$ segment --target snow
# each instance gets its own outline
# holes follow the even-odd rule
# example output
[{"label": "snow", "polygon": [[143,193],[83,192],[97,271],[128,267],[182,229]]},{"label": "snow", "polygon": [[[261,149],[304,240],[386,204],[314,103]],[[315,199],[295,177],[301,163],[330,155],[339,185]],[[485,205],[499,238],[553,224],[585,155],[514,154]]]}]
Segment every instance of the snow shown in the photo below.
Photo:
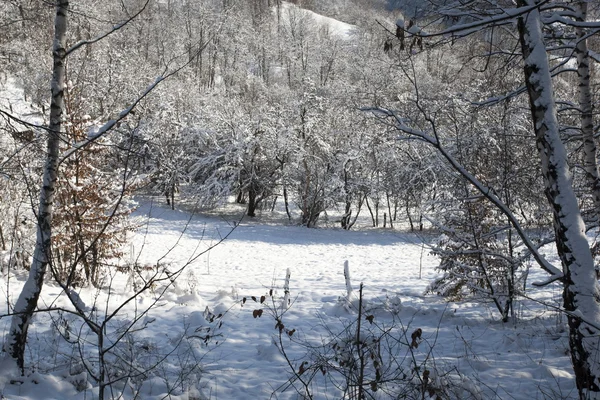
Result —
[{"label": "snow", "polygon": [[[423,331],[416,349],[400,344],[395,350],[407,369],[411,354],[431,372],[430,380],[452,392],[453,398],[509,398],[513,399],[576,398],[568,352],[566,322],[553,309],[561,302],[561,290],[556,283],[542,289],[530,287],[527,294],[532,300],[522,299],[517,304],[518,321],[502,324],[490,304],[471,302],[447,303],[435,295],[423,295],[435,275],[436,260],[423,244],[433,237],[388,230],[345,231],[331,228],[310,229],[257,219],[193,215],[181,210],[174,211],[143,200],[136,213],[141,225],[133,240],[129,259],[141,266],[139,274],[114,273],[110,289],[77,288],[78,299],[93,319],[112,311],[131,296],[131,285],[149,278],[158,260],[173,273],[184,264],[190,264],[171,288],[159,281],[141,296],[126,304],[107,326],[105,345],[115,343],[122,326],[133,323],[135,330],[115,347],[122,357],[133,354],[136,368],[143,369],[162,356],[164,363],[140,378],[114,384],[114,397],[123,392],[123,398],[159,399],[171,390],[171,399],[197,398],[244,399],[298,399],[298,394],[290,382],[294,373],[279,350],[278,319],[285,325],[281,342],[296,372],[302,363],[309,369],[314,361],[309,353],[342,332],[357,318],[359,287],[362,282],[364,315],[372,315],[374,325],[363,319],[365,339],[376,326],[389,327],[391,336],[405,342],[418,327]],[[97,399],[97,385],[76,360],[79,351],[56,333],[69,334],[69,340],[85,339],[86,362],[94,365],[94,336],[72,315],[54,312],[37,314],[30,329],[26,363],[37,371],[24,377],[2,375],[0,393],[10,399]],[[310,387],[315,399],[342,398],[342,393],[325,380],[319,371]],[[68,307],[65,295],[49,281],[42,293],[41,307]],[[13,302],[23,284],[23,274],[11,275],[10,296]],[[287,274],[289,278],[289,308],[283,307]],[[530,280],[539,280],[546,275],[533,269]],[[351,281],[346,283],[343,270],[346,260]],[[6,332],[9,318],[0,319],[0,327]],[[206,252],[234,228],[228,239]],[[382,390],[377,392],[377,399],[387,399]],[[114,364],[124,365],[121,359],[111,359]],[[352,299],[345,299],[352,284]]]},{"label": "snow", "polygon": [[293,4],[286,2],[282,2],[282,14],[284,18],[292,13],[301,12],[318,26],[327,28],[332,35],[342,39],[349,39],[357,29],[355,25],[348,24],[338,20],[321,15],[309,10],[301,8]]},{"label": "snow", "polygon": [[[25,123],[36,125],[43,125],[43,114],[39,109],[25,100],[24,90],[17,80],[13,77],[7,77],[5,80],[0,74],[0,109],[1,109],[10,113],[14,116],[18,116]],[[27,131],[31,129],[29,126],[13,121],[10,124],[18,131]]]}]

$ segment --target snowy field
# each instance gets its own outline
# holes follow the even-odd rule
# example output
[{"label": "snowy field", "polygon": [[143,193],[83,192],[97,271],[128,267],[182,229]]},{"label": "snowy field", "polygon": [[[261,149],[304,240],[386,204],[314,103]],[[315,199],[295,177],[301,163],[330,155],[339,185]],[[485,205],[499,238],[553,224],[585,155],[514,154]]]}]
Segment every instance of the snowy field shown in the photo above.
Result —
[{"label": "snowy field", "polygon": [[[336,229],[312,229],[268,223],[267,219],[237,221],[232,217],[195,216],[183,211],[174,211],[146,202],[137,211],[141,225],[127,256],[142,267],[139,275],[115,273],[108,290],[79,289],[78,296],[89,318],[100,321],[128,299],[151,273],[158,260],[174,274],[179,266],[188,265],[173,286],[161,281],[122,308],[118,316],[106,325],[105,346],[115,344],[106,360],[115,376],[131,376],[112,385],[109,398],[138,399],[297,399],[308,390],[315,399],[353,398],[347,393],[344,398],[343,357],[359,351],[354,348],[360,282],[364,283],[360,333],[364,337],[365,381],[376,378],[375,360],[380,360],[380,374],[396,381],[367,387],[368,398],[387,399],[403,391],[411,398],[428,398],[436,393],[458,399],[560,399],[577,397],[567,354],[567,335],[563,321],[552,309],[560,299],[560,288],[529,289],[528,295],[547,304],[521,298],[518,303],[518,321],[502,324],[489,303],[446,303],[441,298],[423,293],[435,275],[436,260],[417,235],[386,230],[343,231]],[[83,326],[80,318],[64,312],[38,313],[31,329],[26,362],[36,370],[25,378],[0,373],[0,394],[8,399],[96,399],[97,386],[78,360],[81,351],[90,370],[97,370],[96,337]],[[44,287],[42,307],[70,308],[61,290],[50,282]],[[7,288],[14,302],[25,275],[4,275],[0,285],[5,304]],[[344,260],[348,261],[353,291],[349,299],[344,274]],[[284,306],[286,269],[290,269],[289,307]],[[544,277],[532,269],[528,283]],[[424,373],[430,389],[421,397]],[[215,248],[205,251],[228,233],[229,237]],[[0,323],[4,334],[10,318],[1,318]],[[421,337],[411,337],[420,328]],[[281,345],[288,359],[280,352]]]}]

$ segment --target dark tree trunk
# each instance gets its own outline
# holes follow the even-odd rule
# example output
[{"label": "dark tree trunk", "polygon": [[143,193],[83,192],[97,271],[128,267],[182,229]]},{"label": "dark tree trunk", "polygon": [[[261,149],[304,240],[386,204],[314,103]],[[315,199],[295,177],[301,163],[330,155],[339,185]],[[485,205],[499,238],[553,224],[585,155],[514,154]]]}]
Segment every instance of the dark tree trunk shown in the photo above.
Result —
[{"label": "dark tree trunk", "polygon": [[284,203],[286,212],[288,219],[290,222],[292,219],[291,214],[289,208],[289,203],[287,189],[285,185],[283,188]]},{"label": "dark tree trunk", "polygon": [[0,245],[3,251],[7,249],[4,237],[3,232],[2,226],[0,226]]},{"label": "dark tree trunk", "polygon": [[368,200],[368,198],[369,197],[365,196],[365,201],[370,214],[372,219],[372,226],[375,227],[376,227],[376,221],[375,216]]},{"label": "dark tree trunk", "polygon": [[351,203],[347,200],[345,206],[345,211],[341,218],[341,227],[346,230],[350,230],[350,224],[352,213],[351,207]]},{"label": "dark tree trunk", "polygon": [[239,204],[246,204],[245,192],[242,190],[240,190],[236,198],[236,203]]},{"label": "dark tree trunk", "polygon": [[390,228],[392,229],[394,228],[392,218],[392,211],[390,199],[389,193],[386,192],[386,197],[388,209],[389,217]]},{"label": "dark tree trunk", "polygon": [[406,202],[406,214],[408,218],[411,232],[413,232],[415,229],[414,224],[411,213],[410,209],[410,205],[408,196],[407,195]]},{"label": "dark tree trunk", "polygon": [[345,203],[345,211],[341,219],[341,225],[343,229],[348,230],[350,229],[350,224],[352,212],[351,205],[352,207],[352,198],[351,194],[349,190],[349,178],[347,170],[344,170],[344,181]]},{"label": "dark tree trunk", "polygon": [[254,185],[250,185],[250,187],[248,191],[248,208],[247,215],[250,217],[255,217],[256,215],[256,210],[260,201],[256,189],[252,186]]},{"label": "dark tree trunk", "polygon": [[170,189],[170,197],[171,209],[174,210],[175,203],[174,199],[175,189],[176,191],[176,186],[174,182],[173,182]]}]

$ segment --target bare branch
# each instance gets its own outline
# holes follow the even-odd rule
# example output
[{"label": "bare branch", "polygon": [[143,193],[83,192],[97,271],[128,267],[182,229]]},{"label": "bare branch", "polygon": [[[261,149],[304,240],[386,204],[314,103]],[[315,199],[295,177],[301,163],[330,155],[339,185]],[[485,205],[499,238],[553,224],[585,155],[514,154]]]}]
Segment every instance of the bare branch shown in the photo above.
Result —
[{"label": "bare branch", "polygon": [[551,275],[551,279],[547,283],[563,278],[563,273],[549,262],[545,258],[538,250],[537,246],[533,243],[513,213],[495,193],[493,189],[484,184],[472,174],[457,160],[448,152],[436,138],[422,131],[414,129],[406,125],[406,121],[400,117],[392,110],[380,108],[363,109],[363,111],[371,111],[381,120],[383,115],[394,120],[396,129],[431,145],[445,158],[458,173],[470,183],[484,196],[496,206],[509,220],[540,267]]},{"label": "bare branch", "polygon": [[93,44],[98,42],[118,31],[140,15],[145,9],[149,3],[150,0],[146,0],[143,6],[134,14],[124,21],[117,24],[112,27],[112,29],[92,39],[84,40],[80,41],[72,46],[66,50],[66,57],[83,46]]}]

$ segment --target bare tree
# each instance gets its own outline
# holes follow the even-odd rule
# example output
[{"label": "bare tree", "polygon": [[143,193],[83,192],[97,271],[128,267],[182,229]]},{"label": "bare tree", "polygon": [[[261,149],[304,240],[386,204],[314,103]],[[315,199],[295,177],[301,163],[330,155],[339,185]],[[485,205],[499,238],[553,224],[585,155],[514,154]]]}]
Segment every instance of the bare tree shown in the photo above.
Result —
[{"label": "bare tree", "polygon": [[42,288],[47,267],[52,262],[51,257],[53,209],[59,163],[78,151],[95,142],[107,133],[130,114],[137,104],[151,92],[165,79],[180,71],[186,64],[159,77],[136,99],[115,118],[109,121],[99,128],[97,132],[74,144],[60,155],[65,108],[66,63],[68,55],[79,49],[98,42],[121,29],[135,18],[145,9],[149,0],[144,3],[138,11],[108,31],[94,38],[82,40],[67,48],[67,26],[69,11],[69,0],[56,0],[56,4],[53,49],[52,54],[53,62],[49,124],[45,129],[47,133],[46,158],[44,168],[37,215],[37,232],[36,243],[28,278],[15,305],[10,329],[5,340],[4,349],[5,353],[14,360],[22,372],[24,368],[24,354],[28,328],[35,310]]},{"label": "bare tree", "polygon": [[37,239],[32,263],[27,281],[15,305],[15,314],[11,322],[11,326],[4,347],[5,352],[16,361],[19,368],[23,371],[24,363],[24,354],[28,328],[40,295],[46,270],[50,259],[50,253],[54,194],[58,168],[60,135],[63,120],[64,104],[66,47],[67,17],[69,6],[68,0],[57,0],[56,5],[55,30],[53,50],[53,70],[51,92],[50,122],[48,126],[47,150],[43,176],[43,184],[40,192],[37,229]]},{"label": "bare tree", "polygon": [[589,33],[584,27],[587,17],[588,3],[585,1],[577,1],[574,6],[577,13],[575,20],[577,24],[575,28],[576,33],[575,54],[577,58],[577,71],[578,81],[579,103],[581,118],[581,131],[583,144],[584,156],[583,166],[586,178],[593,200],[594,209],[593,216],[596,224],[600,223],[600,180],[596,158],[597,154],[594,132],[593,107],[590,76],[590,62],[589,51],[587,41]]},{"label": "bare tree", "polygon": [[[541,162],[540,169],[544,179],[544,192],[552,211],[556,247],[562,266],[562,272],[546,261],[539,253],[509,208],[496,194],[495,190],[480,180],[467,169],[444,147],[434,115],[417,103],[429,127],[429,133],[413,125],[390,110],[382,110],[385,116],[393,117],[397,129],[412,137],[432,145],[452,166],[484,196],[504,213],[542,268],[552,275],[549,281],[560,280],[563,284],[563,308],[568,317],[570,351],[580,399],[600,399],[600,290],[597,280],[590,248],[585,235],[585,226],[572,184],[566,149],[561,139],[551,70],[544,38],[541,11],[541,7],[561,9],[562,3],[549,1],[519,0],[515,9],[481,7],[480,19],[443,29],[439,37],[460,37],[472,34],[486,27],[513,24],[516,17],[522,54],[525,90],[529,98],[532,125]],[[436,37],[415,26],[409,33],[422,38]],[[469,3],[467,15],[473,12],[474,3]],[[590,154],[595,152],[591,144],[587,146]],[[580,35],[579,44],[583,43],[584,34]],[[586,74],[580,72],[583,83]],[[560,12],[553,15],[560,20]],[[582,99],[582,104],[588,103],[587,99]],[[589,125],[589,116],[584,123]],[[582,27],[586,24],[573,24]],[[519,89],[510,96],[515,96]],[[591,162],[590,167],[596,168]]]},{"label": "bare tree", "polygon": [[[524,74],[530,101],[532,120],[541,162],[541,168],[545,183],[545,192],[549,203],[553,208],[554,226],[557,251],[562,262],[564,277],[563,307],[568,314],[570,352],[579,393],[582,399],[600,398],[600,303],[600,293],[590,249],[585,234],[585,227],[572,186],[565,147],[561,140],[556,112],[550,69],[543,39],[539,10],[535,8],[518,19],[518,27],[524,62]],[[521,0],[516,3],[522,7],[537,5],[539,1]]]}]

